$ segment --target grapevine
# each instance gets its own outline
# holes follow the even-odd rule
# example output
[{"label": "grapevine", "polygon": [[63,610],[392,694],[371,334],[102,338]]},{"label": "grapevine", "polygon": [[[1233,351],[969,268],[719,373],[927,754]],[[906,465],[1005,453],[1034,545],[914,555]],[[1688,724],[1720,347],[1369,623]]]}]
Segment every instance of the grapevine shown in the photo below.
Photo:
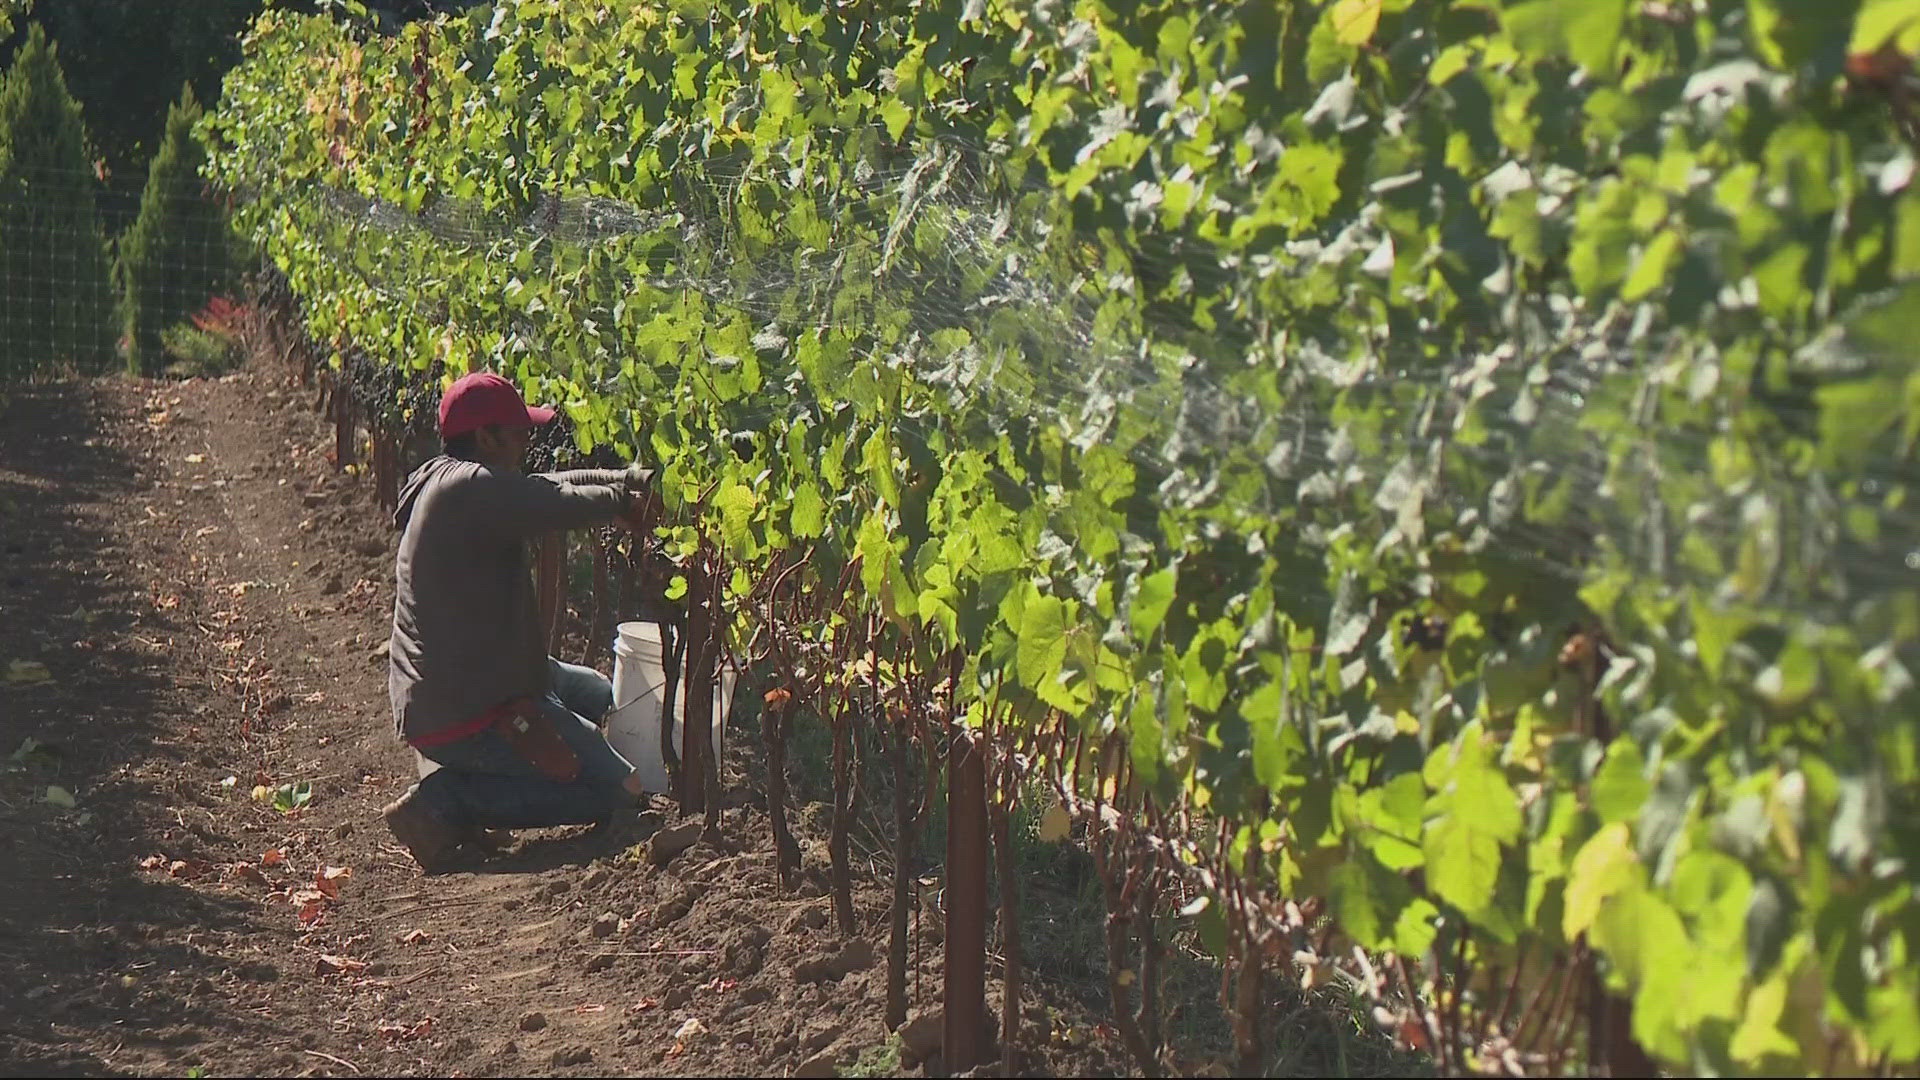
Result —
[{"label": "grapevine", "polygon": [[[1666,1068],[1841,1073],[1920,1062],[1916,705],[1915,367],[1904,335],[1920,308],[1920,218],[1909,82],[1920,18],[1912,0],[1336,0],[1330,3],[683,3],[516,1],[381,36],[282,11],[261,16],[206,132],[212,178],[248,196],[238,218],[284,275],[313,341],[401,423],[437,377],[486,366],[564,408],[573,451],[657,464],[665,513],[656,536],[688,590],[686,677],[704,686],[720,646],[777,664],[764,735],[777,750],[789,707],[829,717],[845,799],[851,724],[879,726],[899,762],[962,729],[979,734],[1000,799],[1042,782],[1091,834],[1109,900],[1112,961],[1152,953],[1158,894],[1195,889],[1182,915],[1236,972],[1243,1069],[1264,1068],[1253,1011],[1273,970],[1346,982],[1379,1003],[1381,1024],[1452,1071]],[[1162,1051],[1148,986],[1130,1018],[1115,986],[1116,1018],[1144,1072]],[[680,795],[718,821],[697,737]],[[846,804],[835,800],[835,877],[843,898]]]}]

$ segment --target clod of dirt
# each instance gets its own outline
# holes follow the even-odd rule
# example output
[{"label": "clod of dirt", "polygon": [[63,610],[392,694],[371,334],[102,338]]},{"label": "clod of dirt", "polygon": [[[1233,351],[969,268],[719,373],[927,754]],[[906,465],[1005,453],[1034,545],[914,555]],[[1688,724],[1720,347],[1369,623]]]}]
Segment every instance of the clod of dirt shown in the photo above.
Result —
[{"label": "clod of dirt", "polygon": [[838,1076],[838,1054],[831,1050],[826,1050],[805,1059],[794,1067],[791,1076],[798,1078],[822,1078]]},{"label": "clod of dirt", "polygon": [[896,1032],[901,1042],[903,1064],[925,1061],[942,1050],[944,1039],[944,1008],[915,1012]]},{"label": "clod of dirt", "polygon": [[585,970],[590,973],[606,970],[612,967],[616,959],[615,955],[611,953],[599,953],[589,958],[586,963]]},{"label": "clod of dirt", "polygon": [[760,970],[764,962],[765,947],[772,937],[771,931],[763,926],[749,926],[737,929],[726,942],[723,949],[722,968],[731,976],[737,979],[748,977]]},{"label": "clod of dirt", "polygon": [[824,905],[815,905],[799,909],[788,918],[782,928],[782,933],[790,935],[802,934],[806,931],[822,929],[828,922],[828,913]]},{"label": "clod of dirt", "polygon": [[336,572],[327,576],[321,587],[321,594],[330,596],[340,593],[344,588],[344,583],[341,575]]},{"label": "clod of dirt", "polygon": [[837,981],[854,972],[870,967],[876,958],[870,942],[863,938],[849,939],[838,951],[826,956],[805,960],[794,966],[793,973],[795,981],[806,983],[833,980]]},{"label": "clod of dirt", "polygon": [[251,982],[269,982],[278,980],[280,973],[277,967],[266,961],[250,961],[238,965],[234,970],[235,975],[243,980]]},{"label": "clod of dirt", "polygon": [[806,1052],[811,1053],[827,1048],[845,1032],[845,1023],[830,1023],[809,1032],[805,1038],[803,1047]]},{"label": "clod of dirt", "polygon": [[597,938],[606,938],[615,933],[619,924],[619,916],[612,912],[605,912],[594,920],[591,926],[591,934]]},{"label": "clod of dirt", "polygon": [[584,1064],[590,1062],[593,1057],[593,1051],[591,1047],[580,1045],[560,1049],[554,1052],[551,1059],[553,1065],[561,1067]]},{"label": "clod of dirt", "polygon": [[387,546],[383,540],[369,538],[361,541],[355,545],[355,551],[362,556],[370,557],[385,554]]},{"label": "clod of dirt", "polygon": [[666,827],[667,821],[666,815],[659,810],[650,809],[639,812],[635,817],[633,823],[634,835],[637,843],[646,841]]},{"label": "clod of dirt", "polygon": [[670,925],[686,915],[690,910],[696,897],[691,890],[681,889],[657,906],[654,913],[653,923],[657,928]]},{"label": "clod of dirt", "polygon": [[649,853],[651,860],[656,866],[664,867],[698,841],[702,827],[700,822],[691,820],[664,829],[654,835],[649,842]]},{"label": "clod of dirt", "polygon": [[581,888],[586,889],[592,889],[606,882],[610,876],[610,872],[605,866],[594,866],[587,871],[581,881]]},{"label": "clod of dirt", "polygon": [[548,1024],[548,1020],[544,1014],[538,1011],[525,1013],[518,1022],[519,1029],[526,1032],[534,1032],[545,1028]]}]

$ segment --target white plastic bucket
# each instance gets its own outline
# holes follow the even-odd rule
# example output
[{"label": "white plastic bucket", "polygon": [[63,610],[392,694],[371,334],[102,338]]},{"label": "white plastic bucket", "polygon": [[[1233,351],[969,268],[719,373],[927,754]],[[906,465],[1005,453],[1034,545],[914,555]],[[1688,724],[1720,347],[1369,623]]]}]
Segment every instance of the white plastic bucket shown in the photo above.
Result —
[{"label": "white plastic bucket", "polygon": [[[649,622],[624,622],[617,627],[613,681],[614,707],[607,720],[607,740],[640,774],[643,787],[650,792],[666,792],[669,780],[660,751],[660,729],[666,678],[659,625]],[[725,725],[738,675],[738,667],[731,657],[722,657],[717,667],[713,728],[714,753],[724,754]],[[677,684],[672,710],[674,748],[681,752],[685,719],[684,679]]]}]

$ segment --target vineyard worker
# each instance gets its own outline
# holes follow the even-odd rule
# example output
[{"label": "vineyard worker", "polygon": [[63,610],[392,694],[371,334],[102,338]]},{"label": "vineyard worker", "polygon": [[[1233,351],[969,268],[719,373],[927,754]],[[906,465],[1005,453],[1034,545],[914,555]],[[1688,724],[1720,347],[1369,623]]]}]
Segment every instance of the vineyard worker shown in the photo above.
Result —
[{"label": "vineyard worker", "polygon": [[521,469],[535,428],[552,420],[553,410],[528,406],[511,382],[493,373],[474,373],[457,380],[444,394],[438,411],[443,453],[423,463],[406,481],[394,519],[402,534],[397,553],[389,690],[397,732],[408,745],[440,766],[384,809],[385,823],[427,872],[442,869],[459,848],[493,830],[601,822],[644,795],[633,767],[611,747],[595,724],[612,706],[611,683],[592,669],[562,663],[547,655],[532,579],[527,541],[546,533],[622,522],[632,528],[651,473],[638,469],[526,475]]}]

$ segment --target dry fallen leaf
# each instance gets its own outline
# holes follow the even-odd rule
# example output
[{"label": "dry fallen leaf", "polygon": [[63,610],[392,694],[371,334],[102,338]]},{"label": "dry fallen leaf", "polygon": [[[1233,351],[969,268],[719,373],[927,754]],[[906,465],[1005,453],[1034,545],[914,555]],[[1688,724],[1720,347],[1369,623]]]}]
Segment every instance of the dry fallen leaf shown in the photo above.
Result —
[{"label": "dry fallen leaf", "polygon": [[315,973],[319,976],[354,973],[364,970],[368,966],[367,962],[335,955],[322,953],[317,956]]},{"label": "dry fallen leaf", "polygon": [[1066,839],[1071,834],[1072,818],[1063,806],[1056,805],[1051,807],[1043,814],[1038,830],[1039,839],[1044,842],[1055,843]]},{"label": "dry fallen leaf", "polygon": [[339,894],[340,882],[350,877],[352,872],[350,868],[342,867],[326,866],[315,875],[315,887],[329,899],[337,898]]},{"label": "dry fallen leaf", "polygon": [[398,939],[402,944],[416,944],[428,940],[429,936],[427,932],[421,929],[416,928],[408,932]]},{"label": "dry fallen leaf", "polygon": [[272,866],[284,863],[287,859],[282,848],[272,848],[262,854],[259,861],[261,866]]},{"label": "dry fallen leaf", "polygon": [[253,864],[248,862],[236,862],[228,867],[226,872],[228,879],[238,879],[250,881],[268,887],[271,883],[263,871]]},{"label": "dry fallen leaf", "polygon": [[292,892],[287,897],[290,904],[295,907],[298,921],[303,925],[311,925],[319,919],[324,912],[328,897],[318,890],[305,889]]},{"label": "dry fallen leaf", "polygon": [[384,1022],[377,1026],[377,1032],[385,1038],[396,1040],[410,1040],[422,1038],[430,1033],[433,1023],[433,1018],[427,1017],[410,1026],[398,1023]]},{"label": "dry fallen leaf", "polygon": [[139,863],[140,868],[144,870],[157,870],[166,868],[170,861],[165,855],[154,854],[142,859]]},{"label": "dry fallen leaf", "polygon": [[574,1011],[577,1013],[586,1014],[602,1012],[607,1008],[604,1004],[596,1003],[584,1003],[576,1006]]},{"label": "dry fallen leaf", "polygon": [[6,682],[18,684],[33,684],[51,681],[52,675],[45,664],[37,661],[15,660],[8,664],[6,675]]},{"label": "dry fallen leaf", "polygon": [[186,455],[184,459],[186,463],[193,464],[199,464],[203,463],[207,460],[206,455],[198,453]]}]

